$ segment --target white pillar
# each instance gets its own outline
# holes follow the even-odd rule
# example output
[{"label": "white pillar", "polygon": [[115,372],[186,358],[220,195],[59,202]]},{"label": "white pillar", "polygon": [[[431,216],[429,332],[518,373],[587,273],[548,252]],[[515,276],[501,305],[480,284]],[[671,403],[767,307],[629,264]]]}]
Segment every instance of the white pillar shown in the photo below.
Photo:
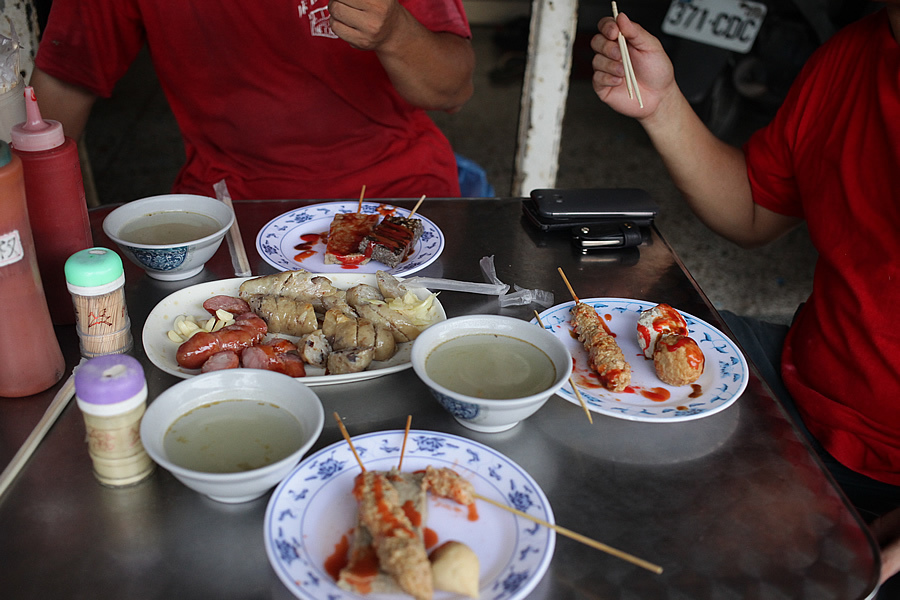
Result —
[{"label": "white pillar", "polygon": [[0,13],[0,34],[10,39],[13,25],[20,42],[19,63],[19,69],[25,82],[29,81],[34,62],[34,57],[37,51],[39,35],[36,9],[33,0],[7,0],[3,5],[3,9]]},{"label": "white pillar", "polygon": [[527,196],[533,189],[555,187],[562,126],[569,86],[573,47],[577,23],[578,0],[533,0],[527,62],[523,85],[514,178],[512,188],[513,197]]}]

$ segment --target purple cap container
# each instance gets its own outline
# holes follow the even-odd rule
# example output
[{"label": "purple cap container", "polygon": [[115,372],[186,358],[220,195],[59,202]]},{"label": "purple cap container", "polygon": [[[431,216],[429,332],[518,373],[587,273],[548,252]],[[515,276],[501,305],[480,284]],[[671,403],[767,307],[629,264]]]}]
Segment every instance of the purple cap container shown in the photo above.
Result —
[{"label": "purple cap container", "polygon": [[122,354],[114,354],[91,358],[77,368],[74,377],[76,400],[82,411],[99,416],[112,416],[127,413],[145,402],[147,397],[147,386],[143,370],[138,360],[131,356]]}]

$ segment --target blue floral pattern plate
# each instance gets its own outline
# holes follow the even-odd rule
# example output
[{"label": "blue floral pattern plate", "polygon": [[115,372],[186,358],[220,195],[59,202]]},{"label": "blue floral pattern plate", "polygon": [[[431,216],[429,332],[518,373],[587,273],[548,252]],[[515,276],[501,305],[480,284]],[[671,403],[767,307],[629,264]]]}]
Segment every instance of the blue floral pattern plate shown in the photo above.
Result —
[{"label": "blue floral pattern plate", "polygon": [[[594,307],[607,324],[632,369],[632,385],[623,392],[614,393],[602,387],[587,362],[587,352],[572,332],[571,311],[574,301],[554,306],[539,315],[545,327],[564,341],[573,357],[573,381],[591,411],[627,420],[655,422],[677,422],[706,417],[725,409],[740,397],[748,383],[748,365],[737,345],[717,328],[690,314],[680,311],[687,322],[690,336],[698,343],[705,356],[705,371],[695,384],[677,387],[666,385],[656,377],[653,361],[644,358],[637,341],[637,321],[642,311],[651,308],[657,304],[640,300],[616,298],[590,298],[581,301]],[[581,406],[570,385],[566,385],[557,393],[569,401]]]},{"label": "blue floral pattern plate", "polygon": [[[347,443],[341,440],[306,458],[272,493],[265,516],[264,531],[267,555],[276,574],[295,596],[303,600],[345,600],[367,598],[339,588],[323,566],[344,535],[352,531],[356,518],[356,503],[351,492],[360,469]],[[478,520],[469,521],[467,509],[449,500],[429,495],[427,526],[438,535],[438,544],[452,540],[461,541],[477,552],[479,558],[481,599],[516,600],[524,597],[534,589],[548,568],[555,546],[555,531],[483,502],[477,502]],[[554,522],[550,503],[535,481],[519,466],[495,450],[465,438],[433,431],[411,430],[403,457],[403,471],[421,470],[428,466],[452,468],[471,482],[477,493],[549,522]],[[351,438],[367,470],[389,470],[399,463],[404,431],[398,430],[372,433]],[[463,600],[461,595],[436,591],[435,600]],[[402,595],[377,595],[378,598],[409,598]]]},{"label": "blue floral pattern plate", "polygon": [[[256,248],[262,258],[272,266],[282,271],[302,269],[318,273],[374,273],[379,270],[384,270],[394,275],[409,275],[419,271],[432,263],[439,257],[445,246],[445,239],[440,229],[417,211],[414,217],[421,221],[424,229],[410,256],[393,269],[381,263],[373,261],[361,266],[348,266],[324,263],[325,244],[322,240],[327,233],[335,214],[356,212],[360,203],[347,201],[316,204],[298,208],[283,214],[270,221],[259,232],[256,239]],[[375,202],[363,202],[361,212],[368,214],[385,214],[404,217],[409,216],[410,210]],[[303,236],[312,236],[313,240],[304,240]]]}]

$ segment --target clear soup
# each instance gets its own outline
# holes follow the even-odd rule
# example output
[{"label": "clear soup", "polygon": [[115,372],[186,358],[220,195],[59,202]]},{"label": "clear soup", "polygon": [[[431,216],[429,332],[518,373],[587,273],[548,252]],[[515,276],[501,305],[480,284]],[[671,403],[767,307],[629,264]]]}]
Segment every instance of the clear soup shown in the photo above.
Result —
[{"label": "clear soup", "polygon": [[196,471],[211,473],[229,473],[246,471],[263,467],[281,460],[296,451],[303,443],[303,429],[296,417],[286,410],[273,404],[255,400],[228,400],[203,405],[194,409],[178,418],[169,428],[163,438],[165,455],[176,465]]},{"label": "clear soup", "polygon": [[186,243],[200,239],[216,233],[222,226],[218,221],[206,215],[187,211],[163,211],[149,214],[138,217],[124,224],[118,233],[118,237],[126,242],[148,245],[166,245]]},{"label": "clear soup", "polygon": [[437,383],[451,390],[468,396],[486,399],[512,399],[534,395],[546,390],[555,382],[557,375],[553,362],[545,352],[532,344],[509,336],[494,334],[474,334],[455,338],[442,343],[431,352],[425,362],[426,373]]}]

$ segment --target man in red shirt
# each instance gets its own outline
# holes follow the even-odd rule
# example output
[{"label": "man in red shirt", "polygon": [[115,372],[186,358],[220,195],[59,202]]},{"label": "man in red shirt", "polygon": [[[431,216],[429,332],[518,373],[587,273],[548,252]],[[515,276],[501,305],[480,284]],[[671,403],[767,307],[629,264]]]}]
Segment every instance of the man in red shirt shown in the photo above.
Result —
[{"label": "man in red shirt", "polygon": [[213,195],[213,184],[224,178],[234,199],[279,198],[353,198],[365,184],[368,197],[459,196],[456,160],[449,143],[424,111],[430,110],[456,111],[471,97],[474,54],[469,41],[470,32],[460,0],[281,0],[259,3],[231,0],[176,2],[153,0],[54,0],[31,81],[45,117],[61,121],[68,136],[80,137],[95,99],[112,95],[114,86],[146,43],[160,82],[183,136],[186,160],[172,191]]},{"label": "man in red shirt", "polygon": [[[717,140],[696,116],[674,80],[673,69],[658,40],[624,16],[602,19],[591,46],[595,49],[593,86],[600,99],[616,110],[639,119],[689,206],[709,228],[739,245],[750,248],[770,242],[805,220],[812,240],[819,253],[812,292],[774,353],[775,367],[767,379],[861,514],[869,519],[882,547],[882,582],[900,571],[900,332],[893,314],[900,302],[900,191],[896,181],[900,163],[900,0],[890,0],[884,8],[844,28],[810,58],[773,121],[739,149]],[[617,38],[620,32],[626,38],[644,105],[628,98]],[[747,321],[736,318],[728,322],[746,348],[761,341],[758,332],[773,330],[746,326]],[[764,373],[769,357],[763,352],[753,358]]]}]

